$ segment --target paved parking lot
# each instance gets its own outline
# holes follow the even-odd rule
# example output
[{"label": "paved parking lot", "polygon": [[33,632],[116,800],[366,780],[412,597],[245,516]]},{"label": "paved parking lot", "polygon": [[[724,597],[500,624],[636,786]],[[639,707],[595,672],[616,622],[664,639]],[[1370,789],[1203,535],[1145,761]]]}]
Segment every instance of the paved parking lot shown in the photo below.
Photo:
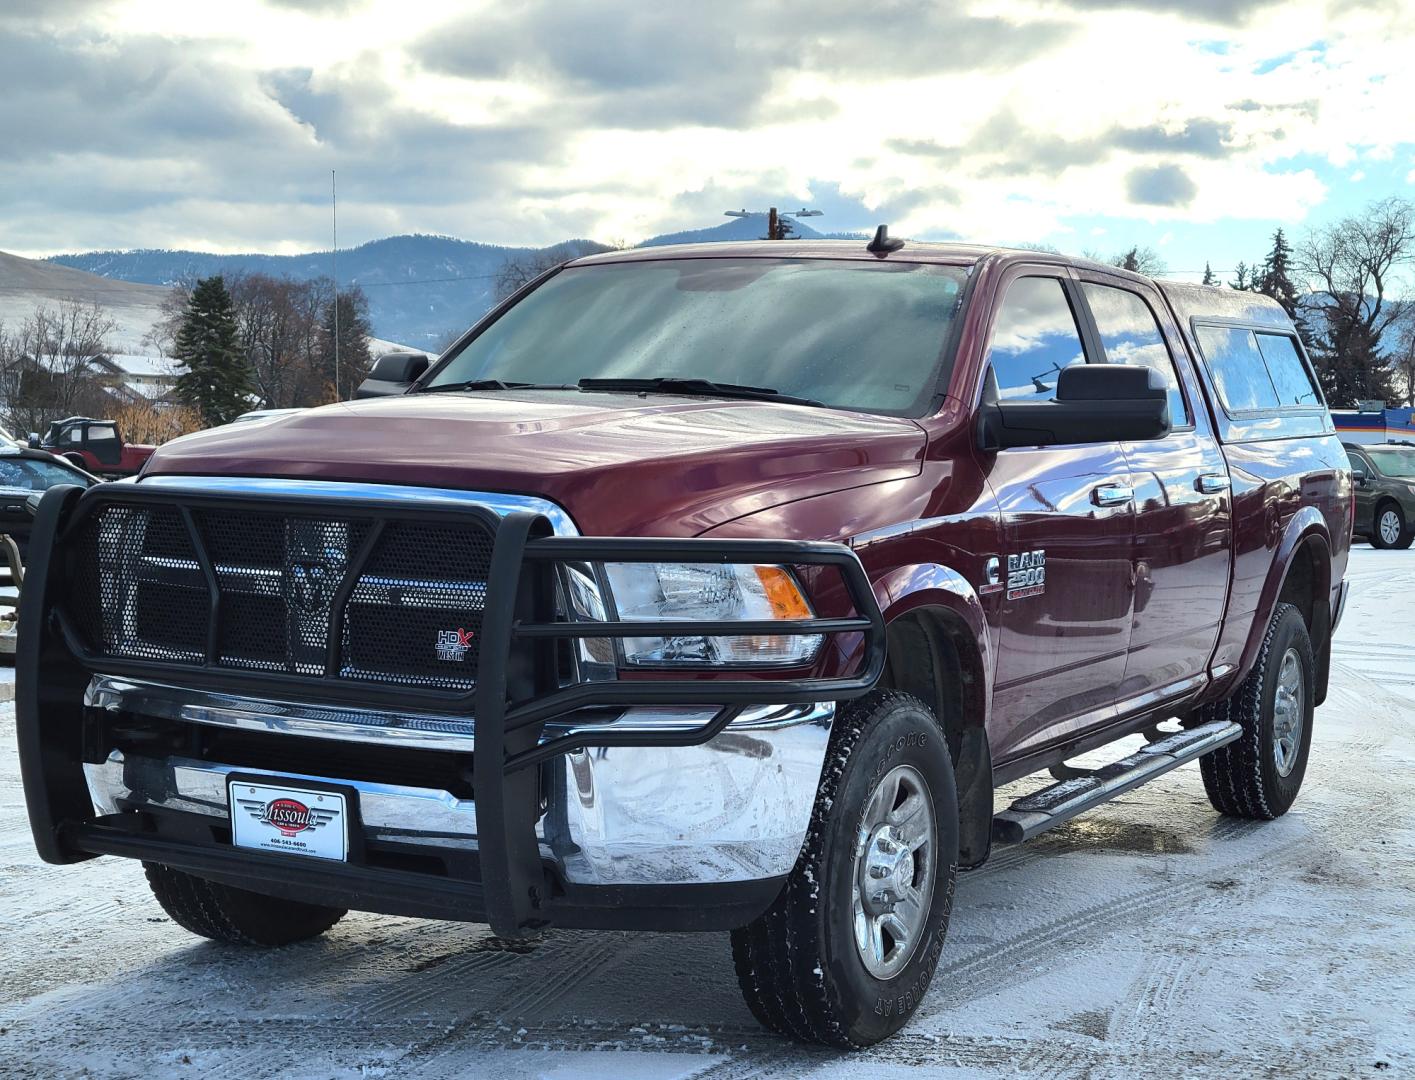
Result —
[{"label": "paved parking lot", "polygon": [[12,706],[0,704],[0,1076],[438,1076],[667,1078],[970,1076],[1343,1076],[1415,1072],[1415,622],[1415,552],[1376,552],[1362,545],[1352,556],[1353,600],[1337,638],[1331,698],[1319,712],[1306,788],[1289,816],[1269,824],[1228,821],[1212,813],[1192,764],[1023,847],[999,850],[987,867],[962,877],[949,941],[932,991],[909,1030],[883,1046],[851,1057],[802,1049],[758,1030],[738,997],[724,935],[635,935],[558,931],[520,952],[504,947],[479,927],[352,914],[324,939],[273,953],[228,950],[189,936],[163,917],[134,863],[106,858],[68,869],[44,866],[32,852],[15,763]]}]

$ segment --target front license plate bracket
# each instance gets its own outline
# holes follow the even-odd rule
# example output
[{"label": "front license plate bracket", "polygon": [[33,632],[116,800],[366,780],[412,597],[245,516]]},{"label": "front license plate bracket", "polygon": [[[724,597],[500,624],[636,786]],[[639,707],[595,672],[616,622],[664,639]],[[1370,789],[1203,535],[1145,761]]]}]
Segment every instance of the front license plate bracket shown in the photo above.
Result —
[{"label": "front license plate bracket", "polygon": [[236,847],[344,862],[362,861],[362,831],[358,821],[358,799],[356,790],[349,786],[299,777],[233,773],[227,777],[227,799],[231,825],[231,843]]}]

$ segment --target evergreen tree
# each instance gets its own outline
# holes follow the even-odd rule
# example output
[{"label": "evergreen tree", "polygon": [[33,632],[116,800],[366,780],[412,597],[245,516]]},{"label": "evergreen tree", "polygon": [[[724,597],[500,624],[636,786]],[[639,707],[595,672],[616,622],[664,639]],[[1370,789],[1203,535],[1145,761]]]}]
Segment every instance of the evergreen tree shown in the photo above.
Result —
[{"label": "evergreen tree", "polygon": [[1297,319],[1299,299],[1297,290],[1290,277],[1292,249],[1286,240],[1282,229],[1278,228],[1274,234],[1271,249],[1265,258],[1260,271],[1254,274],[1254,283],[1257,291],[1278,301],[1290,318]]},{"label": "evergreen tree", "polygon": [[197,411],[205,425],[225,424],[250,408],[254,390],[252,372],[240,348],[233,303],[220,275],[198,281],[190,297],[177,334],[174,355],[182,367],[173,389],[178,400]]},{"label": "evergreen tree", "polygon": [[1240,261],[1236,266],[1234,279],[1228,283],[1230,288],[1239,291],[1252,291],[1254,287],[1253,273],[1245,262]]},{"label": "evergreen tree", "polygon": [[1394,381],[1395,371],[1387,360],[1379,355],[1369,330],[1357,319],[1329,315],[1327,329],[1317,344],[1316,365],[1318,378],[1329,405],[1333,407],[1353,407],[1359,401],[1380,400],[1388,404],[1399,397]]},{"label": "evergreen tree", "polygon": [[[318,366],[330,400],[344,401],[351,397],[354,389],[365,379],[372,362],[368,342],[371,332],[368,316],[368,305],[366,295],[357,286],[338,295],[337,321],[335,302],[331,300],[325,304],[320,344]],[[338,339],[337,359],[335,349],[336,323]]]},{"label": "evergreen tree", "polygon": [[1210,263],[1206,261],[1204,275],[1201,284],[1208,286],[1215,286],[1219,283],[1216,276],[1212,271]]}]

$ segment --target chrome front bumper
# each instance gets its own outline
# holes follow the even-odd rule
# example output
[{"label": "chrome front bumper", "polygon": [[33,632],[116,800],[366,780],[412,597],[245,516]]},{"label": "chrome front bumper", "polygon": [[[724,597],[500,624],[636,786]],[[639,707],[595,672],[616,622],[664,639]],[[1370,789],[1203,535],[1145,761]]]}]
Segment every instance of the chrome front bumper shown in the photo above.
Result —
[{"label": "chrome front bumper", "polygon": [[[613,746],[575,751],[552,763],[548,808],[536,827],[542,855],[554,861],[567,882],[590,885],[657,885],[737,882],[783,876],[791,870],[805,840],[836,707],[833,703],[752,708],[712,740],[695,746]],[[471,752],[475,738],[474,721],[427,714],[391,714],[356,708],[324,708],[198,692],[177,687],[96,676],[84,697],[89,707],[202,724],[368,744]],[[99,813],[115,813],[124,808],[157,807],[227,819],[226,775],[266,771],[174,757],[154,759],[114,751],[104,763],[85,765],[90,794]],[[281,773],[280,777],[333,780],[357,789],[366,838],[445,848],[477,847],[476,804],[443,790],[345,780],[337,776]],[[698,707],[639,707],[625,710],[615,722],[616,729],[665,731],[700,726],[715,710]],[[562,735],[575,725],[547,729],[546,737]]]}]

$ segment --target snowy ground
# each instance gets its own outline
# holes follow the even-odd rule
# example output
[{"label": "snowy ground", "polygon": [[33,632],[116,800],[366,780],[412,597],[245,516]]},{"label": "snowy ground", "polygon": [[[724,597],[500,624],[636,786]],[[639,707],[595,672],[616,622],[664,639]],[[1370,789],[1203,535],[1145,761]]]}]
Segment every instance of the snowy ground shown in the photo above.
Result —
[{"label": "snowy ground", "polygon": [[1376,552],[1362,545],[1353,556],[1354,595],[1337,640],[1331,698],[1319,712],[1307,787],[1290,815],[1269,825],[1222,820],[1209,809],[1193,764],[1024,847],[1000,850],[984,869],[963,876],[948,944],[933,989],[905,1034],[853,1057],[802,1049],[759,1030],[738,998],[724,935],[668,936],[555,932],[524,953],[503,948],[477,927],[354,914],[323,940],[275,953],[229,951],[188,936],[162,916],[134,863],[106,858],[69,869],[41,865],[31,849],[13,754],[13,712],[0,705],[0,1076],[440,1076],[662,1078],[989,1076],[1342,1076],[1415,1074],[1415,632],[1406,603],[1415,598],[1415,552]]}]

